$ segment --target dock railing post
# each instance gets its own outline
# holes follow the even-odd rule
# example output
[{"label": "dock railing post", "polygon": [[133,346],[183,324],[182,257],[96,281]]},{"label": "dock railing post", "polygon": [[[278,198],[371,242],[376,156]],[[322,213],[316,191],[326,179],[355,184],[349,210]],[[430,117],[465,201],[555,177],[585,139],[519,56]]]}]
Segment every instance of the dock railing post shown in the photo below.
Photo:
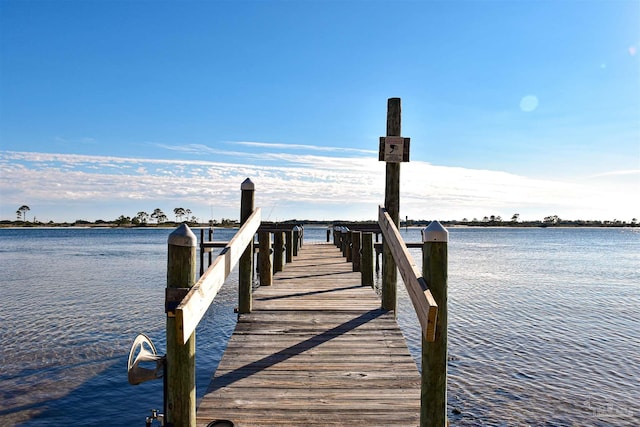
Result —
[{"label": "dock railing post", "polygon": [[289,230],[285,231],[285,259],[286,263],[291,263],[293,258],[293,234],[292,230]]},{"label": "dock railing post", "polygon": [[347,256],[348,236],[349,231],[348,228],[343,226],[341,229],[341,240],[340,238],[342,256],[345,257]]},{"label": "dock railing post", "polygon": [[259,268],[260,286],[272,286],[272,277],[273,273],[271,259],[271,232],[265,231],[259,233],[258,241],[259,239]]},{"label": "dock railing post", "polygon": [[435,342],[426,342],[423,335],[422,342],[422,366],[420,427],[443,427],[447,425],[447,316],[448,238],[448,232],[438,221],[434,221],[429,226],[422,230],[423,240],[423,276],[438,307],[437,314],[435,338]]},{"label": "dock railing post", "polygon": [[[247,247],[241,256],[238,266],[238,292],[238,313],[250,313],[252,308],[252,293],[253,257],[254,249],[252,240]],[[241,224],[244,224],[251,215],[254,209],[254,200],[255,186],[248,177],[241,185],[241,215],[240,213]]]},{"label": "dock railing post", "polygon": [[168,236],[168,246],[167,277],[166,302],[167,320],[166,328],[167,398],[166,421],[175,427],[196,426],[195,349],[195,331],[184,345],[178,338],[176,322],[171,310],[176,308],[171,305],[177,305],[196,282],[196,253],[197,239],[195,235],[186,224],[182,224]]},{"label": "dock railing post", "polygon": [[204,229],[200,229],[200,248],[199,255],[200,263],[200,267],[199,272],[200,270],[200,276],[202,276],[203,275],[205,270],[204,265],[205,254],[204,241]]},{"label": "dock railing post", "polygon": [[[383,278],[382,283],[382,308],[386,310],[392,310],[397,313],[397,269],[396,264],[390,249],[383,239],[382,273]],[[386,162],[385,195],[385,200],[384,207],[397,228],[399,226],[400,174],[400,163]],[[387,110],[387,136],[401,136],[401,98],[389,98]]]},{"label": "dock railing post", "polygon": [[298,226],[294,226],[292,230],[292,253],[293,257],[298,255],[298,251],[300,244],[301,228]]},{"label": "dock railing post", "polygon": [[280,231],[274,231],[273,256],[273,272],[279,272],[283,271],[284,257],[283,259],[284,243],[284,232]]},{"label": "dock railing post", "polygon": [[352,271],[357,272],[361,271],[361,239],[362,233],[358,231],[351,232],[352,252]]},{"label": "dock railing post", "polygon": [[367,232],[362,233],[361,252],[361,284],[364,286],[368,285],[373,287],[374,283],[374,272],[373,255],[374,251],[373,244],[373,233]]},{"label": "dock railing post", "polygon": [[304,226],[300,225],[299,227],[300,231],[299,238],[299,248],[301,248],[303,246],[304,242]]}]

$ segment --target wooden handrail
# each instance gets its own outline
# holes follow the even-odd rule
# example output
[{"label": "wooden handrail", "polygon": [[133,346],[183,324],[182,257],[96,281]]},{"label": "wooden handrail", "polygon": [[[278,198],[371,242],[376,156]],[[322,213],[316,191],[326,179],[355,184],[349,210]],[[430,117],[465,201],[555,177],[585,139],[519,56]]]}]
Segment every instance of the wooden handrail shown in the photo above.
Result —
[{"label": "wooden handrail", "polygon": [[190,290],[177,307],[175,312],[177,332],[177,337],[182,343],[186,343],[188,339],[194,331],[231,271],[237,263],[247,246],[252,242],[261,222],[261,208],[256,208],[251,215],[225,247],[207,270]]},{"label": "wooden handrail", "polygon": [[422,334],[426,341],[431,342],[435,341],[435,336],[437,312],[438,307],[421,272],[416,265],[407,248],[397,228],[384,207],[380,205],[378,222],[385,240],[385,244],[388,244],[392,254],[412,302],[422,329]]}]

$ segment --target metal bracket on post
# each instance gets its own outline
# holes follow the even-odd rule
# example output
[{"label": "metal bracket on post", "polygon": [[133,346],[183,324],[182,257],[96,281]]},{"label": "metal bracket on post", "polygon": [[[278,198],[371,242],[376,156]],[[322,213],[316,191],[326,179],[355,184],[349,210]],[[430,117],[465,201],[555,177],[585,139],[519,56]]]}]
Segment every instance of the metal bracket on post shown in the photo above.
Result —
[{"label": "metal bracket on post", "polygon": [[175,317],[175,311],[177,307],[187,294],[190,290],[190,288],[165,288],[165,312],[168,317]]}]

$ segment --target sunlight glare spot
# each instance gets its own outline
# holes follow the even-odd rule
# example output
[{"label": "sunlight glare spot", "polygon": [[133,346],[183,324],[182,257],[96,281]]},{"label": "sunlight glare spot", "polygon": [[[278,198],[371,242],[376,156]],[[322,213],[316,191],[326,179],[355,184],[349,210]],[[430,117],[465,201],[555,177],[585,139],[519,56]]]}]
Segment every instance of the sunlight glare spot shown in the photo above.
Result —
[{"label": "sunlight glare spot", "polygon": [[537,96],[533,95],[526,95],[521,99],[520,104],[520,109],[524,112],[531,112],[535,110],[538,106],[538,100]]},{"label": "sunlight glare spot", "polygon": [[637,53],[637,47],[633,45],[628,48],[628,51],[631,56],[635,56]]}]

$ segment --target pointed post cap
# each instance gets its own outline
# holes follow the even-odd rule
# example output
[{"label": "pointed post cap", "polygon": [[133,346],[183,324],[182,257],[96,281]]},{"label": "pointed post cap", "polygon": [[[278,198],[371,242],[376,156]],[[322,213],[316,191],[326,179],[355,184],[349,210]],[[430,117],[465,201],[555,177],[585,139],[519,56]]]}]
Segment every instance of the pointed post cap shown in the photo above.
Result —
[{"label": "pointed post cap", "polygon": [[292,230],[293,231],[299,232],[303,229],[299,226],[297,225],[293,227]]},{"label": "pointed post cap", "polygon": [[187,247],[197,247],[197,239],[195,235],[189,227],[189,226],[185,224],[181,224],[178,228],[171,233],[168,238],[168,245]]},{"label": "pointed post cap", "polygon": [[448,242],[448,232],[437,220],[431,222],[427,227],[422,230],[422,234],[423,242]]},{"label": "pointed post cap", "polygon": [[241,190],[244,191],[255,191],[255,187],[254,183],[249,179],[251,178],[246,178],[245,181],[242,182],[241,186]]}]

